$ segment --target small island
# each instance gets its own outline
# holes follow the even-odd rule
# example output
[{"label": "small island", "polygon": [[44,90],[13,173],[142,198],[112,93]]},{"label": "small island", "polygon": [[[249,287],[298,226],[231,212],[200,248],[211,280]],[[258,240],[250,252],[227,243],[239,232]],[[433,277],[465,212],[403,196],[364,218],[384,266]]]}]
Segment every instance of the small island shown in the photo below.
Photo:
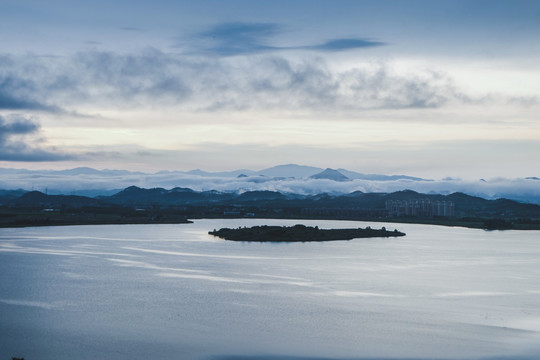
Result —
[{"label": "small island", "polygon": [[209,234],[228,240],[237,241],[268,242],[302,242],[348,240],[356,238],[391,237],[396,237],[405,236],[405,234],[397,230],[389,231],[383,227],[380,229],[373,229],[369,227],[363,228],[335,229],[321,229],[298,224],[291,227],[279,226],[256,226],[248,228],[246,227],[234,229],[226,228],[210,231]]}]

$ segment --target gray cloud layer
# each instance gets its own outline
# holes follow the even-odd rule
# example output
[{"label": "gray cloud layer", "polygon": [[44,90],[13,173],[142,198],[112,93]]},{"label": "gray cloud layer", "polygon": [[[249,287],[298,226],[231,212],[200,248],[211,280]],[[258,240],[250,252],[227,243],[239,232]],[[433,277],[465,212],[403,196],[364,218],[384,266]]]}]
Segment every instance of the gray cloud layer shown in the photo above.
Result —
[{"label": "gray cloud layer", "polygon": [[[4,66],[0,75],[0,104],[5,109],[45,110],[52,111],[59,109],[76,110],[81,106],[93,106],[117,108],[121,109],[152,105],[181,107],[194,111],[265,109],[278,109],[334,112],[348,110],[440,107],[451,101],[472,101],[459,91],[445,75],[434,71],[426,71],[412,75],[398,75],[384,63],[371,63],[340,71],[331,69],[324,60],[313,58],[301,61],[293,61],[283,57],[265,55],[236,58],[220,58],[184,56],[164,53],[152,48],[135,54],[121,54],[110,52],[82,52],[70,57],[53,58],[4,56]],[[321,46],[335,46],[329,43]],[[54,103],[57,107],[45,104]]]}]

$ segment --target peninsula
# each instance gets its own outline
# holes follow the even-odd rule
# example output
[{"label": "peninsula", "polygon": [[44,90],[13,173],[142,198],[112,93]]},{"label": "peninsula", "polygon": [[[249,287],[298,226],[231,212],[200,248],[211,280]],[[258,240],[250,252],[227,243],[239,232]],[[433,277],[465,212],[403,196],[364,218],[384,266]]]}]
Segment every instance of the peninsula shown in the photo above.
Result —
[{"label": "peninsula", "polygon": [[234,229],[226,228],[210,231],[209,234],[228,240],[239,241],[270,242],[301,242],[350,240],[356,238],[389,237],[394,237],[405,236],[405,234],[397,230],[389,231],[384,228],[379,229],[363,228],[335,229],[320,229],[317,227],[310,227],[298,224],[291,227],[277,226],[256,226],[248,228],[247,227]]}]

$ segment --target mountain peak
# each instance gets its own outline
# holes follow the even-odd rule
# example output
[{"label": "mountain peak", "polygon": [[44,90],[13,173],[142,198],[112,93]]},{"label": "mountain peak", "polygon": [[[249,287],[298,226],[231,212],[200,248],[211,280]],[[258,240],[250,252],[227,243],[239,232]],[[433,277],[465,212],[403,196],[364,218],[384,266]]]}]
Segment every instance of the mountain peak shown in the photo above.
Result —
[{"label": "mountain peak", "polygon": [[314,175],[310,176],[310,178],[315,179],[326,179],[336,181],[346,181],[350,180],[349,178],[337,170],[336,170],[328,168],[323,171]]}]

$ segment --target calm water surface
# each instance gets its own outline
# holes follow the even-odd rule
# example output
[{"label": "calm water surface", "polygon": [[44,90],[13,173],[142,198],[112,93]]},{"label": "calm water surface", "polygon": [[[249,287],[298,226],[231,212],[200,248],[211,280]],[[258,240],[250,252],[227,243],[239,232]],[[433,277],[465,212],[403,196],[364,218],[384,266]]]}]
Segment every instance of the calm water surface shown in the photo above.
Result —
[{"label": "calm water surface", "polygon": [[[418,359],[536,359],[540,358],[540,232],[496,231],[417,225],[327,221],[236,219],[232,220],[198,220],[194,224],[166,225],[81,226],[9,229],[0,229],[0,359],[23,356],[26,360],[103,359],[290,359]],[[371,239],[317,243],[242,243],[221,240],[206,234],[215,228],[274,224],[291,225],[297,223],[327,228],[364,226],[396,228],[407,233],[405,238]]]}]

